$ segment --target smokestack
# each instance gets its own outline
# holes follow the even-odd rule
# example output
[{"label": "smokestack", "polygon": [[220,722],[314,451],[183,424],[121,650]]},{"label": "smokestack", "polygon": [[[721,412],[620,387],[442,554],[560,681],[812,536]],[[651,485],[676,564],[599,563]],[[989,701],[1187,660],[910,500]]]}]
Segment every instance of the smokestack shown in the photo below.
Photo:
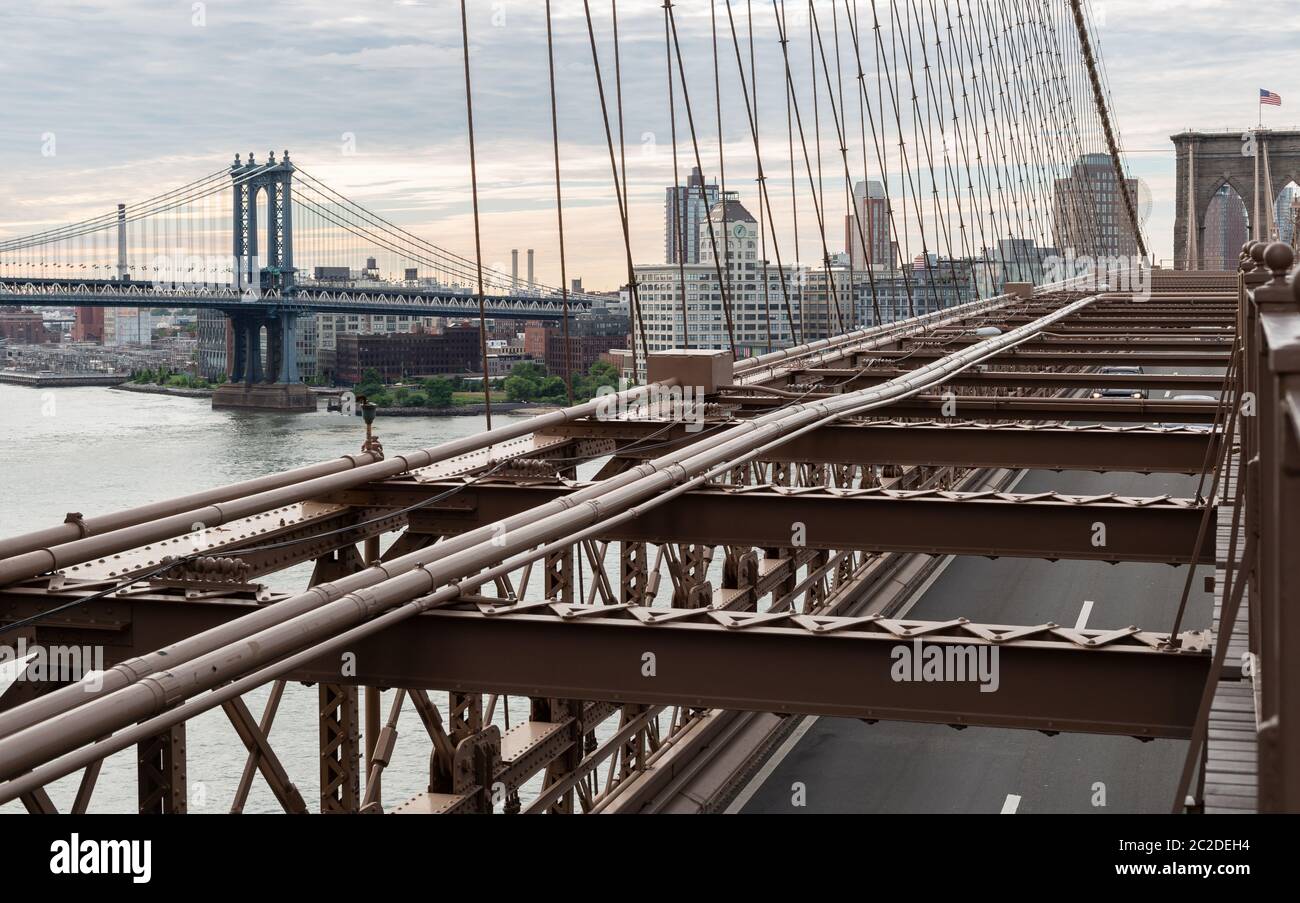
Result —
[{"label": "smokestack", "polygon": [[512,257],[512,266],[511,273],[512,279],[511,284],[512,290],[517,291],[519,286],[519,253],[518,249],[512,249],[511,253]]},{"label": "smokestack", "polygon": [[534,253],[534,249],[527,249],[527,285],[530,290],[535,289]]},{"label": "smokestack", "polygon": [[128,277],[127,250],[127,236],[125,204],[118,204],[118,278],[125,281]]}]

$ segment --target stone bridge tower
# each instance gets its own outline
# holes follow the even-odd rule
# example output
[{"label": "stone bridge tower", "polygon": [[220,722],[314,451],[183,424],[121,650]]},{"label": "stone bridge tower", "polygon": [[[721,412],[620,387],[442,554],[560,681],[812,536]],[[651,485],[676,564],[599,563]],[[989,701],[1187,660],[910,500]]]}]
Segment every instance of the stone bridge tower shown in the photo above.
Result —
[{"label": "stone bridge tower", "polygon": [[1171,136],[1177,155],[1177,198],[1174,241],[1176,269],[1202,269],[1204,264],[1204,234],[1206,214],[1211,201],[1223,185],[1230,185],[1246,205],[1250,223],[1250,237],[1267,240],[1273,227],[1273,205],[1278,195],[1290,180],[1300,184],[1300,131],[1252,129],[1241,132],[1185,132]]}]

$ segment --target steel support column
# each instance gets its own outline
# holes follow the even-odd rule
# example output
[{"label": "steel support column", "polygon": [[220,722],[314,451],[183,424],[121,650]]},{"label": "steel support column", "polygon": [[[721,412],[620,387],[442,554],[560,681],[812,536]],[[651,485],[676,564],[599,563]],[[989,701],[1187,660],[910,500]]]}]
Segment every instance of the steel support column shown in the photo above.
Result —
[{"label": "steel support column", "polygon": [[325,814],[354,813],[359,810],[361,800],[360,785],[360,760],[358,691],[356,686],[321,682],[319,689],[319,740],[321,812]]},{"label": "steel support column", "polygon": [[180,723],[137,744],[138,811],[142,814],[186,814],[188,807],[186,771],[185,723]]}]

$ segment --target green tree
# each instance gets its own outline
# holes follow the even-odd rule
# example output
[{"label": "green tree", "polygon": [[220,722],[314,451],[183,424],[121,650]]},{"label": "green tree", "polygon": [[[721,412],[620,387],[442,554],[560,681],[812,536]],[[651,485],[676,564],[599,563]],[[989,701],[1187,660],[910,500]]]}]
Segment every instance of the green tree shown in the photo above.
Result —
[{"label": "green tree", "polygon": [[540,382],[547,374],[545,369],[541,364],[531,361],[521,361],[513,365],[510,375],[526,378]]},{"label": "green tree", "polygon": [[533,401],[537,398],[539,390],[539,382],[524,376],[517,376],[513,374],[505,379],[505,389],[508,400],[519,402]]},{"label": "green tree", "polygon": [[442,377],[433,377],[424,381],[423,389],[429,405],[435,407],[445,407],[452,404],[455,389],[452,381]]},{"label": "green tree", "polygon": [[558,401],[567,401],[568,391],[564,380],[558,376],[548,376],[541,382],[539,396],[540,400],[553,402]]},{"label": "green tree", "polygon": [[352,389],[357,396],[365,396],[373,401],[375,396],[381,394],[383,389],[383,379],[375,368],[368,368],[363,372],[361,380]]},{"label": "green tree", "polygon": [[574,395],[576,401],[585,401],[595,397],[603,387],[607,386],[617,388],[619,375],[617,368],[607,362],[598,360],[591,365],[586,375],[575,375],[574,382]]}]

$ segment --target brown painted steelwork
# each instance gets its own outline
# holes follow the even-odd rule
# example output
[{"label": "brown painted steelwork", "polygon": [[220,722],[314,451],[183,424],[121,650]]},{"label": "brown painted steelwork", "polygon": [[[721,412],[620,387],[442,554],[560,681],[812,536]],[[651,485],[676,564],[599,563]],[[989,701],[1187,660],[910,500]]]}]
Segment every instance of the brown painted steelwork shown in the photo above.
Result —
[{"label": "brown painted steelwork", "polygon": [[[579,606],[540,602],[514,606],[483,606],[481,611],[434,611],[350,646],[357,654],[357,672],[340,677],[334,655],[293,670],[290,679],[369,685],[707,707],[1165,737],[1187,737],[1208,662],[1202,634],[1191,634],[1181,652],[1161,651],[1165,636],[1135,629],[1081,630],[1054,625],[1014,626],[867,617],[826,617],[615,605]],[[996,692],[981,693],[975,680],[965,684],[898,681],[891,677],[894,649],[919,642],[944,648],[998,648],[1002,683]],[[159,597],[141,597],[132,602],[131,628],[157,643],[236,617],[249,604],[207,599],[180,606]],[[348,725],[331,714],[329,749],[347,743]],[[1063,705],[1056,685],[1093,687]],[[656,654],[658,677],[644,678],[641,666],[646,651]],[[330,770],[330,786],[335,794],[349,773]],[[337,688],[323,705],[322,712],[337,712],[340,698]],[[818,662],[815,668],[795,667],[800,662]]]},{"label": "brown painted steelwork", "polygon": [[[301,526],[292,560],[317,557],[317,591],[286,598],[249,586],[197,592],[183,581],[156,581],[55,614],[33,629],[38,637],[97,635],[112,662],[133,662],[106,675],[113,696],[51,694],[0,716],[3,795],[42,808],[42,782],[82,766],[92,787],[95,766],[116,743],[149,737],[207,707],[223,705],[250,752],[240,796],[260,772],[286,810],[302,811],[267,739],[272,706],[257,725],[237,695],[268,681],[312,680],[334,694],[322,704],[321,762],[331,809],[383,811],[378,781],[394,750],[399,694],[384,726],[377,691],[368,690],[364,724],[345,687],[403,688],[433,741],[429,791],[395,811],[487,811],[487,782],[507,788],[505,811],[519,811],[517,788],[540,773],[555,784],[537,805],[550,811],[606,811],[647,766],[710,735],[696,730],[711,707],[1174,737],[1192,736],[1201,688],[1217,678],[1201,635],[1167,636],[1142,630],[1097,631],[866,619],[820,620],[805,615],[861,596],[886,557],[948,553],[1179,562],[1215,560],[1212,540],[1193,551],[1202,517],[1213,517],[1217,503],[952,491],[958,477],[977,467],[1195,472],[1218,455],[1213,430],[1063,425],[1085,423],[1214,424],[1217,405],[1161,400],[1068,398],[1058,393],[1121,381],[1072,369],[1113,364],[1225,367],[1226,354],[1149,350],[1223,347],[1218,341],[1186,341],[1188,324],[1223,322],[1223,298],[1197,306],[1198,284],[1166,278],[1177,290],[1155,296],[1140,318],[1110,297],[1067,307],[1078,295],[999,300],[821,342],[736,365],[733,388],[711,399],[702,435],[654,415],[614,420],[567,416],[529,423],[541,445],[506,452],[522,465],[492,469],[486,455],[465,463],[462,480],[404,477],[313,486],[309,504],[339,505],[338,524],[387,512],[404,532],[381,566],[358,572],[357,535]],[[1005,679],[998,693],[888,679],[888,650],[921,637],[928,646],[998,649]],[[103,585],[69,573],[0,590],[0,616],[11,621],[90,594]],[[532,719],[504,734],[490,721],[504,694],[531,696]],[[1216,391],[1222,379],[1148,374],[1142,387]],[[1054,319],[977,346],[963,330],[996,322],[1006,331],[1050,310]],[[572,483],[574,459],[611,453],[596,485]],[[646,683],[636,665],[647,650],[672,663],[673,680]],[[364,651],[355,674],[337,675],[339,646]],[[613,740],[595,743],[594,725],[617,716]],[[399,508],[455,488],[447,498],[401,515]],[[424,691],[451,691],[445,719]],[[1067,699],[1049,689],[1062,681],[1091,690]],[[165,692],[174,709],[148,703],[145,686]],[[1088,542],[1097,520],[1108,527],[1104,550]],[[956,420],[942,417],[949,388],[956,389]],[[267,555],[247,579],[283,564]],[[542,599],[528,592],[534,557]],[[361,751],[368,765],[364,799],[360,794]],[[808,535],[794,540],[790,523],[807,523]],[[650,464],[665,477],[650,491]],[[901,371],[943,358],[941,367]],[[1035,336],[1043,326],[1067,338]],[[499,525],[507,543],[488,542]]]},{"label": "brown painted steelwork", "polygon": [[[1141,561],[1180,564],[1190,560],[1203,508],[1190,500],[1060,496],[1048,493],[1033,495],[870,489],[792,489],[761,485],[691,491],[597,536],[602,539],[654,543],[675,542],[768,548],[790,542],[791,524],[806,524],[805,544],[810,548],[1111,561]],[[574,492],[579,486],[549,486],[500,483],[476,485],[443,503],[435,503],[410,514],[410,531],[449,536],[492,524]],[[356,492],[357,501],[372,504],[424,497],[432,487],[413,486],[414,496],[397,483]],[[1105,546],[1095,543],[1093,525],[1099,521],[1107,525]],[[1196,560],[1213,563],[1213,549],[1206,545]]]},{"label": "brown painted steelwork", "polygon": [[[956,421],[951,423],[889,421],[868,423],[831,425],[791,441],[765,459],[848,465],[868,461],[877,463],[1041,469],[1185,473],[1199,473],[1212,438],[1208,431],[1180,428],[1037,426]],[[571,438],[635,440],[657,433],[666,441],[690,441],[694,435],[682,424],[668,424],[658,421],[584,421],[552,431]],[[654,455],[654,451],[633,449],[623,453],[634,459]]]}]

